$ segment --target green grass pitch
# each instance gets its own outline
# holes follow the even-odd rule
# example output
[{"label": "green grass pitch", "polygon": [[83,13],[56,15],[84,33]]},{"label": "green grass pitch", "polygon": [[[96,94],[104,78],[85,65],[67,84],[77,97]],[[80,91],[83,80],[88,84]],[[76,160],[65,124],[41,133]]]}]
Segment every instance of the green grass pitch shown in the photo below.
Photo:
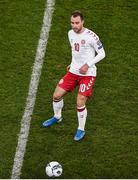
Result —
[{"label": "green grass pitch", "polygon": [[[57,0],[53,17],[52,24],[45,58],[42,72],[34,111],[32,117],[30,132],[22,170],[21,178],[26,179],[46,179],[45,171],[45,167],[48,162],[55,160],[60,162],[63,167],[63,173],[61,178],[66,179],[71,178],[76,179],[119,178],[124,179],[138,178],[138,151],[137,96],[137,76],[136,63],[138,54],[137,51],[137,43],[138,39],[137,30],[138,25],[137,16],[138,1],[134,0],[76,0]],[[22,117],[24,110],[32,68],[34,62],[36,49],[40,33],[45,5],[45,0],[19,0],[0,0],[0,178],[10,178],[11,174],[20,126],[20,121]],[[48,129],[42,128],[42,122],[46,119],[52,117],[52,94],[56,84],[66,72],[66,66],[70,64],[71,54],[67,33],[70,28],[70,13],[76,9],[81,10],[85,16],[85,26],[91,29],[98,34],[105,48],[106,54],[106,58],[97,65],[98,70],[96,83],[94,87],[94,94],[87,104],[88,112],[88,116],[86,126],[86,137],[82,142],[76,143],[73,139],[77,126],[76,103],[76,98],[77,90],[72,93],[67,95],[64,100],[63,122]]]}]

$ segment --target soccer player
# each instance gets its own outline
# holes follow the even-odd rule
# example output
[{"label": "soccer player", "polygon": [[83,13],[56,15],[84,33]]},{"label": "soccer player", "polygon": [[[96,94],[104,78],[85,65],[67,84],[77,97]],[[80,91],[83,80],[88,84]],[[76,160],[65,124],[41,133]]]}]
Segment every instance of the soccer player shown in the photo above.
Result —
[{"label": "soccer player", "polygon": [[77,96],[77,110],[78,124],[78,128],[74,137],[74,140],[77,141],[81,140],[85,135],[85,126],[87,115],[86,103],[88,98],[92,95],[92,89],[96,79],[96,68],[95,64],[97,63],[105,57],[105,52],[102,44],[97,35],[92,31],[84,27],[84,19],[83,14],[79,11],[74,11],[71,15],[71,25],[72,29],[68,32],[68,36],[72,51],[72,59],[71,63],[67,68],[67,73],[59,82],[56,87],[55,91],[53,95],[53,106],[54,116],[50,119],[47,120],[43,122],[43,127],[47,127],[51,126],[57,122],[60,122],[62,119],[62,109],[64,104],[63,102],[63,98],[68,92],[72,91],[78,86],[79,88]]}]

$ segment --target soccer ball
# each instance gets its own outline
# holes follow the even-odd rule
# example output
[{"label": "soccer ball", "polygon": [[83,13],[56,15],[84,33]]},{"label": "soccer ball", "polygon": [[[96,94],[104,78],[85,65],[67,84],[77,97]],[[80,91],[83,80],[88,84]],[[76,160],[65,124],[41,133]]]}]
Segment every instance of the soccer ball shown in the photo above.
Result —
[{"label": "soccer ball", "polygon": [[48,163],[45,170],[47,175],[50,177],[59,177],[62,173],[63,170],[61,164],[57,163],[59,162],[53,161],[49,163]]}]

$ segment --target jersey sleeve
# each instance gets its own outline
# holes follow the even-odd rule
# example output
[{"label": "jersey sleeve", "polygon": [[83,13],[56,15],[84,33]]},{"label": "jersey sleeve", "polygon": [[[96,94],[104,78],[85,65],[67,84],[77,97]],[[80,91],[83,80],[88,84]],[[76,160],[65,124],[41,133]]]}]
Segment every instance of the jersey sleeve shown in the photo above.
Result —
[{"label": "jersey sleeve", "polygon": [[70,34],[70,30],[68,33],[68,39],[71,46],[71,41]]},{"label": "jersey sleeve", "polygon": [[98,36],[94,33],[91,35],[91,45],[95,50],[97,54],[96,55],[91,61],[87,63],[89,67],[90,67],[100,61],[105,57],[105,52],[102,44]]}]

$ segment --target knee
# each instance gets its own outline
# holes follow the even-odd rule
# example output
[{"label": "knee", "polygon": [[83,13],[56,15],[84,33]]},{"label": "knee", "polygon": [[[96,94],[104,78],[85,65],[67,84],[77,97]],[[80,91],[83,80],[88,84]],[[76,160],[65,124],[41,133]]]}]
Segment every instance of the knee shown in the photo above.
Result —
[{"label": "knee", "polygon": [[59,93],[54,93],[53,96],[53,101],[60,101],[62,98],[61,94]]},{"label": "knee", "polygon": [[77,99],[77,108],[79,108],[85,106],[86,102],[86,97],[84,96],[79,96]]}]

